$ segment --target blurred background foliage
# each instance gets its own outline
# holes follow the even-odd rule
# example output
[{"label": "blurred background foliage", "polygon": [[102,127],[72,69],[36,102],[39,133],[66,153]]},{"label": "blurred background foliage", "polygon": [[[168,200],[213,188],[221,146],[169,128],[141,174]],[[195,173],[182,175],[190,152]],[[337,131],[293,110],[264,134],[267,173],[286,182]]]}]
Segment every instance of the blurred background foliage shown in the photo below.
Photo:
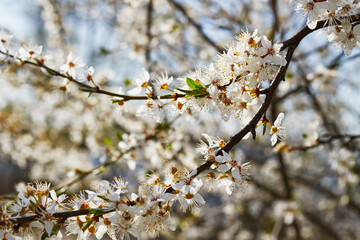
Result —
[{"label": "blurred background foliage", "polygon": [[[178,210],[172,215],[176,220],[177,230],[155,238],[171,239],[357,239],[360,233],[360,202],[359,198],[360,142],[356,136],[360,134],[359,49],[355,49],[349,58],[328,43],[325,35],[317,32],[306,37],[298,48],[288,71],[286,81],[281,84],[274,97],[268,118],[274,120],[279,112],[284,112],[288,139],[274,148],[270,147],[268,133],[263,136],[260,127],[256,140],[245,140],[237,147],[244,152],[247,161],[252,161],[253,180],[230,196],[223,193],[204,193],[207,204],[186,214]],[[137,118],[135,113],[139,103],[127,103],[128,112],[118,113],[118,106],[105,96],[93,95],[89,97],[70,84],[65,92],[59,88],[64,80],[58,77],[52,77],[38,69],[12,64],[0,70],[0,191],[3,201],[14,196],[16,183],[38,180],[51,182],[52,186],[69,194],[90,187],[94,181],[121,175],[134,187],[148,175],[156,175],[158,170],[173,165],[191,170],[203,162],[195,150],[203,132],[226,140],[244,126],[237,118],[224,123],[217,112],[200,114],[188,113],[173,120],[158,124],[151,118]],[[61,0],[2,0],[0,4],[0,27],[9,31],[20,41],[41,44],[54,67],[64,63],[69,52],[81,57],[86,64],[95,68],[94,80],[103,88],[117,92],[120,85],[125,90],[144,67],[151,73],[151,78],[164,72],[176,77],[210,64],[227,43],[233,41],[233,37],[246,28],[251,32],[256,29],[275,41],[285,41],[305,25],[306,19],[289,7],[286,0],[263,0],[253,1],[239,0],[211,1],[139,0],[83,0],[79,1]]]}]

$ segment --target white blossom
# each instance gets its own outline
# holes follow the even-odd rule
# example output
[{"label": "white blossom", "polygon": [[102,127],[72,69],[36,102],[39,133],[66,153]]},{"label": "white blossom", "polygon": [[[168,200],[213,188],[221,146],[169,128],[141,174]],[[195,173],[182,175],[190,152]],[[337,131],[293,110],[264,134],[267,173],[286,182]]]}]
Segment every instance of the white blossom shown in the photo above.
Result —
[{"label": "white blossom", "polygon": [[78,57],[74,58],[72,52],[70,52],[70,53],[67,57],[67,62],[60,67],[60,72],[68,75],[76,80],[82,81],[86,81],[85,80],[87,76],[87,71],[85,68],[85,64],[82,62],[80,57]]},{"label": "white blossom", "polygon": [[42,46],[39,46],[35,44],[25,44],[24,46],[20,48],[18,52],[17,57],[23,61],[33,59],[39,59],[41,56],[42,50]]},{"label": "white blossom", "polygon": [[148,83],[150,79],[150,74],[144,69],[142,69],[142,71],[139,77],[135,78],[135,83],[131,83],[136,86],[133,89],[127,92],[130,94],[137,94],[141,93],[142,89],[150,88],[150,86],[148,86]]},{"label": "white blossom", "polygon": [[282,141],[286,139],[286,136],[285,127],[281,126],[281,123],[285,115],[283,114],[285,113],[280,113],[276,119],[274,123],[274,127],[273,125],[270,132],[271,135],[272,133],[271,140],[271,145],[274,146],[279,138],[280,141]]}]

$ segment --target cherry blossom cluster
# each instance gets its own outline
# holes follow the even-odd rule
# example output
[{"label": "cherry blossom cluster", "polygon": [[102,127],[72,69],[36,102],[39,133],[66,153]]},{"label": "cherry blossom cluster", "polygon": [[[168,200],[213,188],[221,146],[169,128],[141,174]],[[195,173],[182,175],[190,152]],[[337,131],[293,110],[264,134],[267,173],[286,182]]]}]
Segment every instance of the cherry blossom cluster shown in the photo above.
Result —
[{"label": "cherry blossom cluster", "polygon": [[87,80],[88,81],[93,81],[94,68],[92,67],[88,67],[82,62],[80,57],[74,57],[72,53],[70,53],[67,57],[67,62],[60,67],[60,72],[66,74],[76,80],[82,82]]},{"label": "cherry blossom cluster", "polygon": [[[216,149],[223,145],[225,141],[204,134],[209,143],[202,142],[199,146],[198,151],[212,158],[213,163],[209,170],[201,174],[196,170],[189,172],[180,170],[173,166],[165,170],[163,176],[154,173],[148,177],[146,181],[140,185],[136,193],[130,193],[126,182],[120,178],[115,178],[111,182],[104,180],[93,186],[93,189],[68,197],[63,194],[58,195],[55,191],[50,189],[50,184],[42,183],[30,184],[18,187],[19,193],[15,200],[3,209],[0,220],[1,229],[0,234],[4,239],[22,239],[26,236],[32,236],[38,239],[44,239],[48,237],[55,239],[62,239],[61,227],[65,227],[68,234],[78,235],[78,239],[87,239],[92,233],[97,239],[101,239],[106,234],[112,239],[125,239],[132,235],[140,240],[141,232],[145,231],[153,234],[176,229],[170,218],[170,212],[176,200],[180,203],[181,208],[185,211],[191,207],[206,204],[199,192],[203,185],[203,180],[208,183],[212,182],[209,189],[217,188],[221,189],[225,188],[228,194],[232,193],[235,186],[240,185],[250,178],[248,171],[250,163],[242,163],[243,157],[240,151],[234,157],[223,151],[222,155],[214,156]],[[16,220],[32,218],[32,221],[20,223]]]},{"label": "cherry blossom cluster", "polygon": [[[30,184],[21,188],[16,200],[3,209],[0,219],[0,236],[4,239],[21,239],[25,236],[33,236],[38,239],[53,238],[62,238],[61,227],[65,227],[68,234],[78,235],[78,239],[87,239],[92,233],[99,240],[106,234],[112,239],[127,238],[131,235],[138,238],[143,230],[155,234],[176,228],[171,220],[170,213],[176,201],[184,211],[194,206],[203,205],[205,201],[201,194],[202,187],[206,186],[210,189],[223,190],[230,195],[236,188],[252,178],[249,173],[250,163],[244,163],[243,153],[239,150],[234,154],[221,150],[227,143],[222,139],[203,134],[207,141],[202,141],[196,149],[210,165],[206,168],[189,172],[173,166],[165,166],[163,174],[153,173],[138,188],[136,192],[130,193],[127,182],[120,178],[116,178],[112,181],[101,181],[92,189],[70,197],[57,193],[46,183]],[[260,36],[257,32],[251,33],[243,31],[233,43],[227,45],[227,50],[217,56],[216,61],[208,67],[198,69],[176,80],[167,74],[157,75],[153,81],[150,74],[145,69],[132,83],[132,89],[125,91],[120,87],[117,97],[112,98],[112,102],[118,104],[120,111],[125,111],[124,104],[130,99],[144,99],[146,103],[138,108],[136,116],[153,116],[157,122],[163,121],[166,114],[171,117],[192,111],[219,109],[222,117],[226,122],[232,114],[245,121],[250,116],[249,107],[258,103],[263,83],[273,80],[280,66],[284,66],[288,63],[280,53],[282,44],[278,43],[273,44],[266,36]],[[326,1],[292,0],[291,4],[297,4],[296,11],[303,11],[308,14],[308,27],[314,29],[318,21],[327,20],[327,25],[338,24],[329,29],[329,41],[337,43],[348,55],[359,42],[360,28],[350,22],[350,16],[357,13],[360,4],[355,4],[351,1]],[[10,55],[8,49],[12,36],[6,32],[0,30],[1,52],[3,57],[0,61],[0,69],[11,61],[21,64],[32,63],[46,70],[51,74],[63,77],[65,82],[61,89],[66,91],[66,85],[73,80],[78,83],[89,82],[95,87],[88,86],[82,90],[91,93],[101,91],[93,80],[94,68],[86,66],[79,57],[75,57],[70,52],[65,63],[60,66],[58,71],[47,68],[47,57],[43,55],[42,46],[31,44],[19,46],[16,54]],[[285,114],[280,113],[272,126],[265,118],[258,126],[270,126],[271,144],[275,145],[278,140],[284,140],[286,136],[285,129],[281,124]],[[124,134],[123,139],[118,146],[120,150],[128,150],[135,145],[136,141],[133,136]],[[341,174],[346,174],[342,161],[336,160],[331,165]],[[28,218],[33,220],[19,223]]]},{"label": "cherry blossom cluster", "polygon": [[[327,27],[336,24],[336,26],[327,28],[328,38],[329,42],[333,42],[335,46],[340,46],[346,55],[350,55],[355,46],[360,43],[360,26],[351,24],[350,22],[351,16],[360,13],[360,3],[354,3],[354,0],[290,0],[290,5],[296,5],[296,11],[301,11],[308,16],[307,19],[307,25],[310,29],[314,29],[319,21],[325,20]],[[341,22],[340,25],[337,23]]]},{"label": "cherry blossom cluster", "polygon": [[234,156],[224,151],[221,152],[221,155],[217,154],[216,150],[223,147],[226,143],[221,139],[207,135],[206,133],[202,135],[207,139],[207,143],[202,141],[197,147],[197,151],[203,155],[204,155],[207,160],[213,162],[213,164],[210,169],[205,178],[210,190],[211,189],[218,188],[225,189],[226,193],[231,195],[236,186],[240,186],[244,181],[252,179],[251,178],[248,172],[250,166],[249,162],[243,163],[244,159],[243,155],[241,151],[237,151]]},{"label": "cherry blossom cluster", "polygon": [[135,94],[145,91],[150,98],[156,94],[172,94],[173,99],[155,99],[149,98],[144,106],[140,107],[138,111],[139,116],[151,113],[159,121],[161,122],[167,112],[170,116],[181,114],[189,109],[194,111],[205,110],[211,111],[216,108],[220,109],[223,120],[227,121],[232,114],[243,120],[248,117],[249,105],[256,104],[260,94],[260,88],[263,82],[273,79],[278,69],[278,66],[284,66],[286,62],[285,58],[279,53],[283,44],[277,43],[273,44],[266,36],[260,36],[256,31],[251,34],[245,31],[236,37],[236,41],[227,45],[227,51],[218,55],[215,64],[211,64],[208,68],[204,67],[189,73],[184,77],[177,78],[178,88],[172,89],[170,87],[174,79],[166,75],[157,76],[155,81],[150,84],[150,75],[144,70],[140,77],[134,81],[135,87],[128,93]]},{"label": "cherry blossom cluster", "polygon": [[[250,105],[256,105],[260,96],[260,88],[265,81],[271,81],[277,72],[279,66],[284,66],[287,62],[280,52],[282,44],[278,43],[274,44],[264,36],[260,36],[256,31],[251,34],[244,30],[233,43],[227,45],[227,51],[217,56],[216,62],[208,67],[204,67],[189,73],[183,77],[179,77],[176,81],[166,74],[158,75],[152,81],[150,75],[144,68],[139,76],[132,81],[133,88],[126,92],[120,87],[118,94],[126,97],[116,97],[111,100],[120,106],[119,112],[125,111],[124,104],[127,100],[136,99],[136,94],[146,94],[147,99],[144,105],[140,106],[137,112],[137,116],[153,116],[157,122],[162,122],[166,114],[169,118],[191,111],[220,109],[223,120],[227,121],[232,114],[245,121],[251,116]],[[79,57],[75,57],[70,52],[65,63],[60,66],[58,71],[47,68],[48,57],[42,55],[42,47],[34,44],[25,44],[20,47],[14,57],[20,64],[30,62],[46,69],[50,74],[59,75],[65,78],[65,83],[59,88],[66,92],[66,86],[71,80],[78,83],[89,82],[95,87],[82,89],[88,92],[97,92],[99,88],[93,79],[94,68],[86,66]]]},{"label": "cherry blossom cluster", "polygon": [[[35,185],[30,184],[25,187],[19,187],[20,192],[14,202],[10,204],[7,208],[5,208],[1,215],[1,224],[6,224],[5,228],[1,225],[0,235],[4,239],[22,239],[17,236],[38,235],[43,238],[53,235],[60,235],[59,228],[55,229],[59,223],[59,219],[56,219],[53,214],[64,210],[64,206],[63,202],[66,198],[65,195],[57,196],[54,190],[50,190],[50,184],[37,182]],[[15,224],[11,221],[10,217],[16,218],[31,215],[35,215],[37,215],[37,219],[24,226],[20,227]]]},{"label": "cherry blossom cluster", "polygon": [[[96,85],[93,79],[93,75],[95,71],[91,65],[90,67],[83,63],[80,57],[74,57],[71,51],[67,57],[66,62],[59,67],[59,72],[52,71],[49,66],[54,64],[51,61],[52,57],[48,55],[44,55],[43,51],[43,47],[36,44],[31,43],[31,44],[26,43],[21,45],[13,40],[13,36],[4,30],[0,30],[0,43],[1,41],[0,49],[1,53],[6,57],[0,61],[1,66],[6,67],[12,60],[22,65],[26,63],[33,63],[40,67],[42,67],[48,71],[48,73],[55,75],[59,75],[63,74],[63,78],[65,75],[64,84],[58,89],[66,91],[66,85],[72,80],[79,82],[85,82],[83,81],[91,82],[95,87]],[[13,49],[17,51],[15,55],[10,55],[9,49]]]}]

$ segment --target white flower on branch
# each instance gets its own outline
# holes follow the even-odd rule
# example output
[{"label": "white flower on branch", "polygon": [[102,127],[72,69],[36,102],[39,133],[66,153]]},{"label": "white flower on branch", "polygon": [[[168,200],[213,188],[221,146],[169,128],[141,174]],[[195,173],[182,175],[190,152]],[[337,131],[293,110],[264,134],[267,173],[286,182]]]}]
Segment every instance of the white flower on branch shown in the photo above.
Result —
[{"label": "white flower on branch", "polygon": [[85,68],[85,64],[82,62],[80,57],[78,57],[74,58],[72,52],[70,52],[70,53],[67,57],[67,62],[60,67],[60,72],[64,74],[68,74],[71,77],[76,80],[83,81],[87,78],[87,71]]},{"label": "white flower on branch", "polygon": [[341,26],[341,28],[337,26],[335,26],[328,36],[328,41],[330,42],[334,42],[336,46],[340,46],[343,50],[346,55],[351,55],[352,51],[360,41],[360,25],[357,25],[353,26],[349,23],[347,22],[343,22]]},{"label": "white flower on branch", "polygon": [[261,40],[261,44],[262,46],[257,50],[257,54],[260,56],[264,57],[263,62],[264,66],[267,63],[272,63],[270,64],[283,66],[287,63],[286,62],[285,58],[279,53],[282,46],[282,44],[281,43],[277,43],[273,45],[271,41],[266,38],[268,37],[264,36],[263,36]]},{"label": "white flower on branch", "polygon": [[70,234],[77,235],[77,239],[87,239],[89,238],[91,233],[89,232],[88,228],[84,229],[84,230],[82,229],[85,224],[86,224],[87,218],[86,216],[79,216],[75,217],[72,217],[67,219],[65,228],[68,234]]},{"label": "white flower on branch", "polygon": [[207,158],[211,155],[213,155],[216,149],[219,148],[223,147],[226,143],[225,141],[217,137],[214,137],[209,135],[203,132],[202,137],[203,135],[206,139],[208,143],[205,143],[205,142],[201,140],[196,149],[197,152],[203,155]]},{"label": "white flower on branch", "polygon": [[165,117],[164,106],[163,102],[160,99],[156,100],[155,100],[150,99],[145,102],[145,105],[140,106],[137,111],[136,114],[136,116],[151,116],[155,118],[156,120],[156,122],[162,122]]},{"label": "white flower on branch", "polygon": [[17,57],[23,61],[34,59],[40,59],[42,51],[42,46],[39,46],[35,44],[25,44],[24,46],[19,49]]},{"label": "white flower on branch", "polygon": [[142,69],[142,71],[139,77],[135,78],[135,82],[131,84],[136,85],[134,86],[136,87],[131,90],[127,92],[130,94],[137,94],[141,93],[142,89],[147,89],[149,87],[150,89],[150,86],[148,86],[148,83],[150,79],[150,74],[144,69]]},{"label": "white flower on branch", "polygon": [[122,140],[120,142],[119,140],[118,147],[119,147],[121,151],[127,151],[138,144],[138,141],[135,135],[133,134],[128,134],[124,133],[122,136]]},{"label": "white flower on branch", "polygon": [[250,179],[248,171],[250,167],[249,162],[245,163],[242,163],[244,159],[243,155],[241,151],[237,151],[234,157],[222,150],[222,155],[216,156],[215,160],[219,165],[216,167],[217,171],[221,173],[217,178],[219,188],[220,187],[225,187],[226,193],[230,195],[233,191],[236,185],[240,186],[244,181]]},{"label": "white flower on branch", "polygon": [[314,29],[316,27],[317,23],[321,18],[321,16],[323,16],[326,14],[325,3],[321,2],[315,2],[312,0],[290,0],[290,5],[297,4],[295,12],[296,11],[302,11],[304,15],[308,15],[307,21],[307,25],[310,29]]},{"label": "white flower on branch", "polygon": [[[30,223],[30,227],[38,229],[38,235],[43,235],[41,234],[45,231],[46,234],[50,237],[52,234],[53,228],[56,224],[57,219],[53,217],[52,213],[47,212],[43,210],[43,211],[40,212],[40,216],[38,221],[35,221]],[[60,230],[58,233],[60,237],[62,236]]]},{"label": "white flower on branch", "polygon": [[[123,112],[128,112],[128,111],[125,105],[126,103],[123,98],[119,97],[114,97],[112,100],[113,103],[117,105],[116,112],[118,114],[121,116],[122,116]],[[122,88],[123,87],[119,87],[118,91],[117,93],[121,95],[124,95],[125,94]]]},{"label": "white flower on branch", "polygon": [[173,79],[173,77],[168,77],[167,73],[165,74],[160,75],[162,76],[157,75],[155,78],[156,82],[156,86],[158,89],[159,90],[168,89],[168,86],[172,83]]},{"label": "white flower on branch", "polygon": [[120,239],[130,239],[130,234],[138,239],[141,239],[140,231],[137,229],[132,227],[132,224],[134,220],[130,214],[129,212],[122,212],[116,211],[115,214],[110,217],[109,220],[112,224],[107,228],[107,232],[111,239],[115,240]]},{"label": "white flower on branch", "polygon": [[66,198],[66,195],[64,194],[57,196],[56,192],[53,190],[49,191],[51,198],[53,201],[49,209],[50,212],[55,213],[55,212],[60,210],[63,206],[64,205],[63,202]]},{"label": "white flower on branch", "polygon": [[198,192],[202,186],[203,184],[201,179],[192,179],[192,177],[188,177],[188,178],[181,182],[174,185],[174,189],[180,191],[177,198],[181,205],[181,208],[185,211],[186,211],[188,207],[195,205],[196,206],[205,204],[205,200],[203,198]]},{"label": "white flower on branch", "polygon": [[270,134],[274,134],[271,137],[271,145],[274,146],[279,138],[280,141],[282,141],[286,139],[286,134],[285,127],[281,126],[281,123],[284,117],[284,113],[280,113],[274,123],[274,127],[273,125],[271,128]]},{"label": "white flower on branch", "polygon": [[215,160],[221,164],[217,167],[217,171],[222,172],[226,172],[231,171],[231,175],[237,180],[241,180],[243,178],[242,175],[242,166],[246,166],[248,164],[240,164],[243,160],[243,155],[241,151],[237,151],[235,158],[232,158],[227,152],[223,151],[222,152],[223,155],[216,156]]},{"label": "white flower on branch", "polygon": [[12,35],[6,31],[4,30],[0,30],[0,41],[2,44],[3,45],[7,44],[7,45],[11,44],[11,41],[13,37],[13,35]]}]

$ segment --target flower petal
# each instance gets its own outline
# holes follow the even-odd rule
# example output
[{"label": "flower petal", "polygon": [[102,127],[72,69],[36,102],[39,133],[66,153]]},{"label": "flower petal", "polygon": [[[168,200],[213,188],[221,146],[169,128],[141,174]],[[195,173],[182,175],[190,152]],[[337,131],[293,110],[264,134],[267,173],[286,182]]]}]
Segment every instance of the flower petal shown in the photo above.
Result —
[{"label": "flower petal", "polygon": [[230,166],[227,164],[221,164],[223,165],[219,165],[217,168],[218,171],[221,172],[226,172],[230,170]]},{"label": "flower petal", "polygon": [[235,168],[232,168],[231,172],[233,177],[237,180],[242,180],[240,172],[238,167],[233,167]]},{"label": "flower petal", "polygon": [[273,134],[270,140],[271,140],[271,145],[274,146],[276,144],[277,140],[277,134]]},{"label": "flower petal", "polygon": [[285,114],[281,112],[281,114],[280,112],[277,118],[274,123],[274,124],[276,127],[280,126],[283,119],[285,115],[283,115]]}]

